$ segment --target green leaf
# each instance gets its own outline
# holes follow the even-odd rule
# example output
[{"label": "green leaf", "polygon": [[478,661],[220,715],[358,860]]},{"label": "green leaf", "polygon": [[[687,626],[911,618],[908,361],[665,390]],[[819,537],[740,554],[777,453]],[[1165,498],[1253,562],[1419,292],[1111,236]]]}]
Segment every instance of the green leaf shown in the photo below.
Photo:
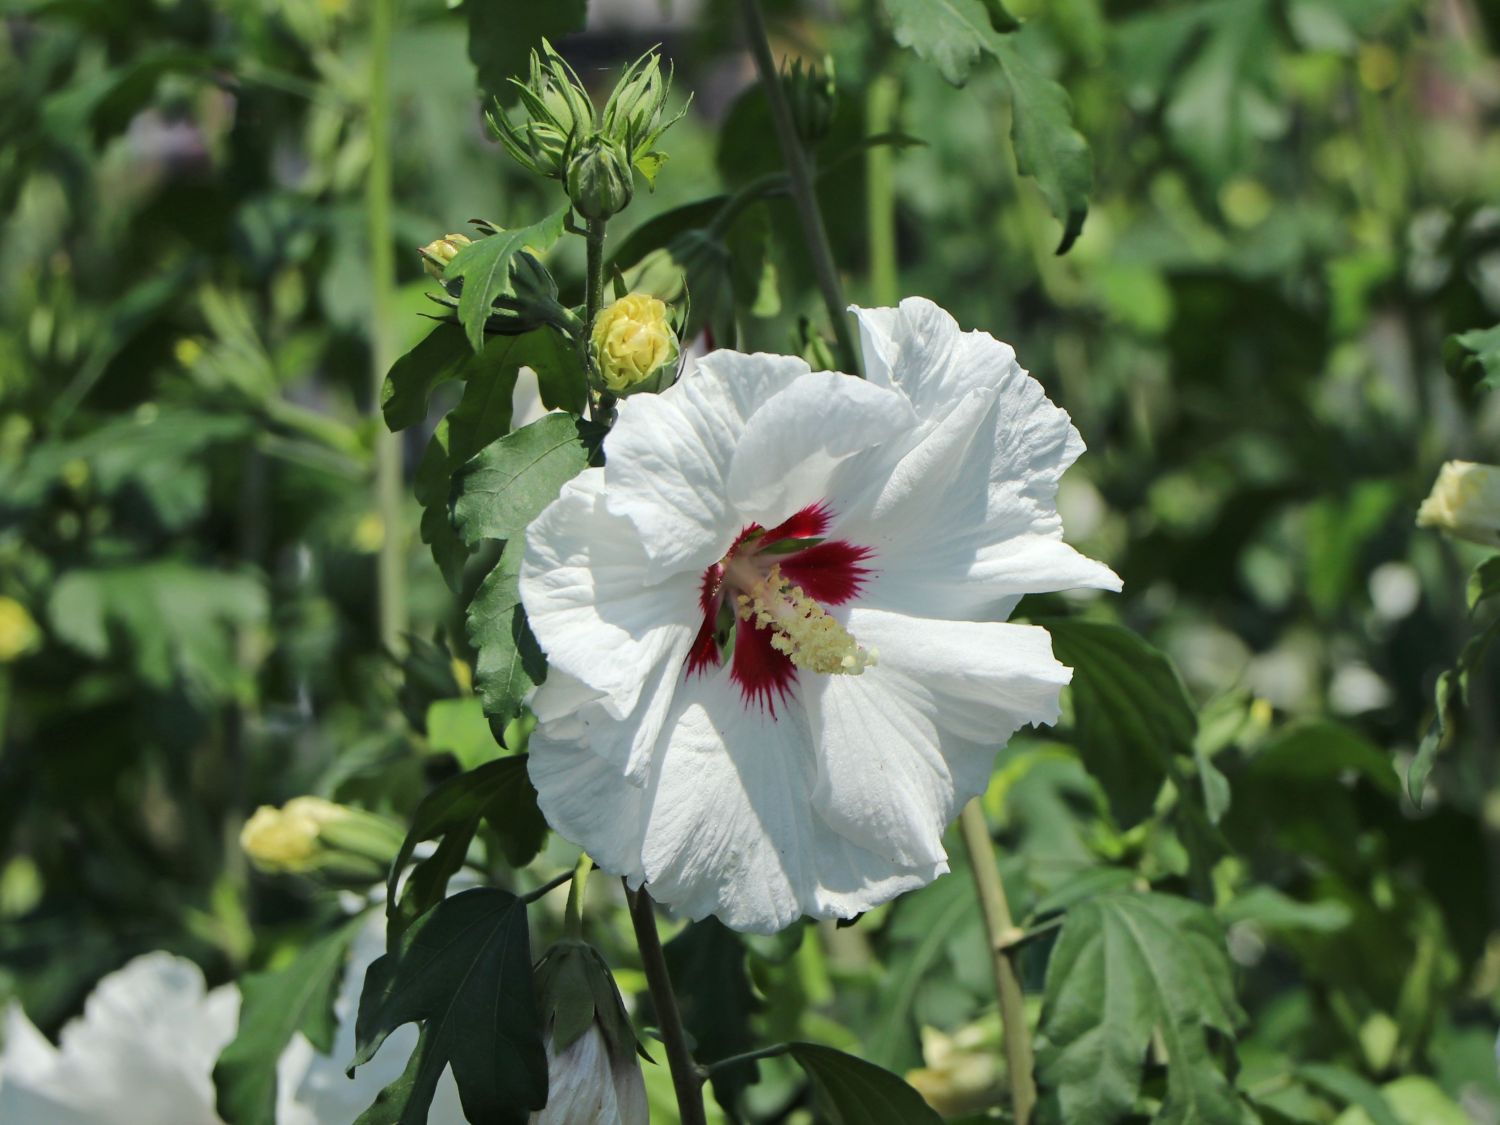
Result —
[{"label": "green leaf", "polygon": [[1261,885],[1252,887],[1217,910],[1218,915],[1225,924],[1241,921],[1252,921],[1267,929],[1275,931],[1306,931],[1318,933],[1335,933],[1347,927],[1353,918],[1353,912],[1345,903],[1332,899],[1315,902],[1304,902],[1294,899],[1273,887]]},{"label": "green leaf", "polygon": [[421,540],[429,545],[433,557],[451,590],[456,592],[460,589],[464,567],[470,554],[453,524],[450,512],[452,481],[451,462],[449,456],[449,421],[445,417],[436,428],[415,471],[413,485],[415,497],[423,509],[419,527]]},{"label": "green leaf", "polygon": [[555,42],[568,34],[583,30],[587,13],[587,0],[464,0],[469,36],[468,53],[476,69],[480,89],[508,104],[516,98],[515,88],[507,79],[527,76],[530,52],[540,47],[543,37]]},{"label": "green leaf", "polygon": [[1042,192],[1052,214],[1064,225],[1057,253],[1062,255],[1069,249],[1081,231],[1086,216],[1093,177],[1092,156],[1087,142],[1074,125],[1071,101],[1061,85],[1039,72],[1008,40],[999,40],[993,47],[1011,91],[1011,135],[1018,171],[1033,178]]},{"label": "green leaf", "polygon": [[522,552],[519,539],[506,547],[497,565],[481,583],[470,604],[466,616],[467,636],[477,653],[474,681],[493,731],[502,738],[506,725],[520,714],[523,701],[532,688],[544,681],[547,661],[529,627],[519,596],[518,583]]},{"label": "green leaf", "polygon": [[1213,1125],[1240,1120],[1235,1093],[1213,1059],[1205,1032],[1209,1028],[1229,1036],[1242,1016],[1233,994],[1231,972],[1219,923],[1207,909],[1186,899],[1149,893],[1104,895],[1076,904],[1068,913],[1047,968],[1037,1056],[1037,1074],[1048,1101],[1068,1125],[1109,1125],[1131,1114],[1141,1086],[1142,1068],[1154,1031],[1159,1031],[1167,1053],[1167,1094],[1156,1121],[1165,1125]]},{"label": "green leaf", "polygon": [[456,477],[457,498],[454,503],[454,519],[465,542],[472,546],[485,539],[507,540],[521,535],[529,523],[557,496],[563,484],[585,468],[597,441],[589,424],[573,415],[557,412],[494,441],[464,464]]},{"label": "green leaf", "polygon": [[464,769],[471,770],[499,756],[500,752],[485,716],[480,700],[471,695],[459,698],[439,699],[429,705],[425,718],[429,749],[435,753],[450,753]]},{"label": "green leaf", "polygon": [[[402,1074],[384,1088],[370,1107],[355,1120],[354,1125],[400,1125],[408,1111],[417,1089],[417,1078],[425,1056],[428,1032],[425,1026],[420,1031],[418,1041]],[[420,1106],[415,1111],[421,1113]]]},{"label": "green leaf", "polygon": [[1482,602],[1500,592],[1500,554],[1481,561],[1470,575],[1466,588],[1466,599],[1468,607],[1472,611]]},{"label": "green leaf", "polygon": [[440,323],[410,351],[397,360],[387,375],[383,385],[381,403],[384,420],[390,430],[397,431],[417,424],[425,420],[431,395],[438,386],[450,380],[465,378],[476,357],[461,328],[453,323]]},{"label": "green leaf", "polygon": [[[761,1006],[752,986],[747,967],[746,950],[741,937],[711,916],[692,923],[663,947],[667,964],[677,994],[685,1025],[695,1041],[694,1057],[705,1065],[752,1050],[756,1045],[750,1019]],[[712,1077],[715,1097],[728,1114],[736,1114],[743,1091],[757,1080],[758,1068],[754,1062],[721,1070]]]},{"label": "green leaf", "polygon": [[276,1125],[277,1062],[295,1032],[301,1031],[321,1054],[331,1052],[338,1023],[333,1010],[348,947],[367,920],[363,913],[304,947],[292,961],[279,970],[248,974],[240,980],[241,1002],[237,1035],[222,1051],[213,1071],[219,1115],[235,1125]]},{"label": "green leaf", "polygon": [[883,0],[896,42],[935,66],[948,82],[962,86],[982,52],[995,51],[998,38],[990,13],[1005,11],[998,3],[988,3],[984,0]]},{"label": "green leaf", "polygon": [[477,353],[485,347],[485,323],[490,315],[496,298],[513,292],[510,271],[511,257],[524,246],[543,252],[560,238],[570,206],[566,206],[530,226],[502,231],[474,241],[463,247],[444,269],[444,281],[463,280],[463,289],[459,300],[458,317],[473,350]]},{"label": "green leaf", "polygon": [[1373,1125],[1405,1125],[1392,1110],[1378,1088],[1355,1072],[1333,1064],[1308,1064],[1297,1069],[1297,1075],[1304,1081],[1349,1104],[1363,1110]]},{"label": "green leaf", "polygon": [[373,963],[367,973],[356,1024],[357,1051],[350,1072],[372,1058],[391,1031],[407,1022],[426,1021],[409,1093],[398,1119],[399,1125],[421,1125],[444,1067],[451,1066],[467,1119],[505,1125],[525,1125],[529,1111],[542,1108],[547,1096],[547,1067],[535,995],[525,905],[513,894],[490,888],[474,888],[442,902],[410,927],[390,952]]},{"label": "green leaf", "polygon": [[941,1118],[912,1087],[896,1075],[862,1059],[819,1044],[795,1042],[788,1045],[790,1056],[802,1066],[812,1083],[818,1108],[829,1125],[941,1125]]},{"label": "green leaf", "polygon": [[1367,779],[1388,796],[1394,797],[1400,792],[1400,783],[1390,756],[1343,725],[1330,721],[1310,720],[1292,724],[1254,755],[1247,768],[1252,774],[1314,782],[1333,782],[1350,772]]},{"label": "green leaf", "polygon": [[1490,391],[1500,387],[1500,325],[1485,329],[1477,329],[1448,337],[1443,346],[1443,356],[1446,368],[1453,377],[1480,391]]},{"label": "green leaf", "polygon": [[1420,808],[1423,788],[1439,753],[1452,741],[1459,720],[1468,703],[1468,685],[1471,674],[1481,666],[1494,639],[1500,632],[1500,617],[1467,641],[1455,665],[1441,673],[1436,683],[1434,716],[1409,767],[1407,778],[1408,793],[1414,803]]},{"label": "green leaf", "polygon": [[1077,746],[1086,768],[1100,781],[1121,828],[1129,828],[1148,816],[1174,757],[1191,755],[1196,729],[1196,715],[1186,691],[1166,656],[1135,634],[1119,626],[1068,619],[1038,621],[1050,631],[1056,658],[1075,669],[1070,690]]},{"label": "green leaf", "polygon": [[267,615],[267,596],[261,580],[249,574],[218,572],[171,559],[110,568],[73,570],[64,574],[51,591],[47,612],[57,636],[93,658],[115,662],[131,661],[144,679],[158,689],[167,689],[178,677],[217,697],[254,690],[237,659],[235,631],[260,625]]},{"label": "green leaf", "polygon": [[[393,929],[388,938],[393,944],[397,937],[398,917],[407,921],[420,915],[440,897],[446,887],[446,877],[437,882],[441,867],[430,877],[435,891],[427,901],[398,906],[396,891],[399,876],[419,842],[440,837],[465,836],[465,851],[481,819],[487,820],[502,842],[508,861],[515,867],[525,866],[539,852],[547,827],[536,805],[536,795],[528,775],[525,754],[496,760],[441,782],[422,799],[414,813],[410,830],[392,866],[387,889],[387,908]],[[447,875],[451,876],[464,861],[463,851],[448,857]],[[409,884],[405,894],[415,894]]]}]

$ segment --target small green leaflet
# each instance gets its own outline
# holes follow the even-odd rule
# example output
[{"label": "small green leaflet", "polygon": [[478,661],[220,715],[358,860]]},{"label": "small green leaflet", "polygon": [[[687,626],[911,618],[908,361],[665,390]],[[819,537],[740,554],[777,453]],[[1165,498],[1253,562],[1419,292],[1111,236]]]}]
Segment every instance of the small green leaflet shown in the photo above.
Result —
[{"label": "small green leaflet", "polygon": [[1012,112],[1011,137],[1019,172],[1036,180],[1053,215],[1064,224],[1057,254],[1066,253],[1082,230],[1093,176],[1089,145],[1074,125],[1070,99],[1063,87],[1037,70],[1002,32],[1014,31],[1019,25],[997,0],[884,0],[896,41],[935,66],[952,85],[963,85],[977,61],[987,53],[999,61],[1011,94]]},{"label": "small green leaflet", "polygon": [[454,520],[465,542],[472,547],[484,539],[506,540],[521,535],[527,526],[557,496],[563,485],[586,467],[597,440],[589,424],[572,415],[557,412],[493,441],[464,464],[457,474]]},{"label": "small green leaflet", "polygon": [[1047,968],[1037,1059],[1039,1081],[1057,1118],[1071,1125],[1111,1125],[1132,1113],[1140,1088],[1143,1063],[1155,1030],[1160,1032],[1167,1056],[1167,1096],[1155,1121],[1163,1125],[1216,1125],[1241,1119],[1235,1094],[1211,1053],[1205,1031],[1211,1028],[1229,1037],[1243,1016],[1233,996],[1231,972],[1219,923],[1205,907],[1186,899],[1151,893],[1115,893],[1080,902],[1069,911]]},{"label": "small green leaflet", "polygon": [[1446,368],[1452,376],[1480,391],[1490,391],[1500,387],[1500,325],[1485,329],[1477,329],[1448,337],[1443,346],[1443,356]]},{"label": "small green leaflet", "polygon": [[1092,156],[1086,139],[1074,128],[1071,101],[1063,87],[1038,71],[1007,39],[1000,39],[993,48],[1008,82],[1012,103],[1011,136],[1019,172],[1033,178],[1041,190],[1053,215],[1063,222],[1063,233],[1056,253],[1065,254],[1080,233],[1086,217],[1093,176]]},{"label": "small green leaflet", "polygon": [[[536,805],[536,796],[527,773],[526,755],[498,759],[443,781],[425,796],[415,811],[409,832],[392,866],[387,888],[388,942],[394,947],[404,928],[442,898],[449,877],[458,870],[481,820],[487,820],[500,838],[508,862],[518,867],[528,863],[539,852],[547,827]],[[413,875],[399,900],[396,892],[400,874],[419,842],[444,837],[444,847],[423,863]]]},{"label": "small green leaflet", "polygon": [[472,349],[476,352],[483,350],[485,342],[485,324],[491,312],[495,298],[512,292],[509,266],[512,256],[525,246],[543,252],[560,238],[570,206],[565,206],[533,225],[503,231],[477,240],[462,248],[444,269],[446,281],[463,280],[463,290],[459,300],[458,315]]},{"label": "small green leaflet", "polygon": [[473,679],[493,732],[502,740],[505,726],[519,715],[526,695],[546,678],[546,659],[529,627],[517,590],[522,547],[519,540],[507,545],[498,564],[481,583],[466,613],[467,637],[478,653]]},{"label": "small green leaflet", "polygon": [[475,888],[443,901],[409,927],[391,952],[372,963],[365,979],[356,1026],[357,1048],[350,1072],[373,1057],[391,1031],[407,1022],[424,1022],[414,1071],[396,1082],[392,1100],[403,1104],[375,1120],[394,1120],[400,1125],[422,1125],[443,1069],[451,1064],[466,1118],[498,1125],[525,1125],[530,1111],[544,1106],[547,1092],[547,1067],[534,989],[525,905],[518,897],[497,889]]},{"label": "small green leaflet", "polygon": [[368,919],[363,913],[303,947],[293,960],[278,970],[248,974],[239,982],[242,995],[237,1036],[222,1050],[214,1070],[218,1115],[235,1125],[275,1125],[278,1060],[295,1032],[301,1031],[321,1054],[332,1051],[337,1024],[333,1009],[349,945]]},{"label": "small green leaflet", "polygon": [[894,1074],[854,1056],[819,1044],[795,1042],[788,1045],[790,1055],[805,1071],[812,1083],[818,1107],[829,1125],[941,1125],[941,1118],[910,1085]]}]

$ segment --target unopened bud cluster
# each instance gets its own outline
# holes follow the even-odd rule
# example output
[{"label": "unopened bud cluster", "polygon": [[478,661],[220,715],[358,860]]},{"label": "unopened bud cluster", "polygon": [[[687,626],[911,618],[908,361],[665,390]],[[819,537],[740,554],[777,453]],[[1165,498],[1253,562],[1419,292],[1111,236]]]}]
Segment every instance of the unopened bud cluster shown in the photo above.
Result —
[{"label": "unopened bud cluster", "polygon": [[534,173],[561,181],[576,209],[587,220],[602,221],[624,209],[633,197],[633,171],[639,170],[651,183],[665,156],[654,148],[661,135],[681,116],[667,118],[665,111],[671,80],[654,51],[643,56],[625,70],[600,115],[576,73],[545,39],[540,51],[533,51],[527,80],[512,80],[519,93],[520,111],[515,121],[498,105],[489,117],[493,129],[511,156]]}]

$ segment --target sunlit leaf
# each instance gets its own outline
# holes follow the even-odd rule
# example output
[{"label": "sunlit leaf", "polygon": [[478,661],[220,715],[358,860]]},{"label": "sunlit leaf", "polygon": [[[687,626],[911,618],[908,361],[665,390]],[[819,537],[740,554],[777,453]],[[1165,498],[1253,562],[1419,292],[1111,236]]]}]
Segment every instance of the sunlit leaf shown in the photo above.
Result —
[{"label": "sunlit leaf", "polygon": [[524,247],[543,252],[561,237],[569,206],[564,206],[536,223],[503,231],[478,239],[463,247],[444,269],[445,282],[462,281],[463,289],[459,301],[458,316],[472,349],[479,353],[485,346],[485,326],[496,298],[513,292],[510,270],[511,258]]}]

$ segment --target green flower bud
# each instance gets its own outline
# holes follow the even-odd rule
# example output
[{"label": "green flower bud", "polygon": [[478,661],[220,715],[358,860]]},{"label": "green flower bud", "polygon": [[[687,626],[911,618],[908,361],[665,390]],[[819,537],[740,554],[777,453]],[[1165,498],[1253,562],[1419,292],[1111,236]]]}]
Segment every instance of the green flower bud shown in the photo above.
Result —
[{"label": "green flower bud", "polygon": [[439,281],[443,280],[444,270],[446,266],[457,254],[462,247],[470,244],[472,240],[462,233],[450,233],[419,249],[419,253],[422,257],[425,271],[431,276]]},{"label": "green flower bud", "polygon": [[260,806],[244,825],[240,837],[241,847],[257,868],[269,873],[317,875],[337,885],[363,885],[383,878],[399,851],[405,835],[397,824],[378,815],[311,796],[293,798],[282,807]]},{"label": "green flower bud", "polygon": [[670,87],[671,75],[662,73],[659,55],[649,53],[632,63],[620,79],[605,106],[601,121],[603,131],[626,148],[633,156],[637,147],[654,140],[662,121],[666,98]]},{"label": "green flower bud", "polygon": [[800,58],[791,64],[790,69],[784,69],[781,77],[797,132],[804,145],[815,148],[828,134],[837,104],[837,95],[832,58],[825,57],[822,71],[814,64],[804,65]]},{"label": "green flower bud", "polygon": [[645,391],[658,391],[675,378],[679,353],[678,339],[668,320],[666,306],[660,299],[633,292],[613,303],[597,315],[591,334],[592,353],[595,369],[603,386],[618,396]]},{"label": "green flower bud", "polygon": [[631,163],[624,149],[601,134],[596,134],[581,145],[568,164],[565,185],[569,196],[580,215],[589,220],[605,220],[623,210],[630,202],[634,190]]},{"label": "green flower bud", "polygon": [[528,80],[511,79],[519,92],[521,117],[517,123],[497,104],[488,117],[491,127],[510,155],[525,167],[541,175],[560,180],[564,178],[569,161],[582,139],[591,134],[595,126],[594,106],[576,73],[544,38],[540,52],[532,50]]}]

